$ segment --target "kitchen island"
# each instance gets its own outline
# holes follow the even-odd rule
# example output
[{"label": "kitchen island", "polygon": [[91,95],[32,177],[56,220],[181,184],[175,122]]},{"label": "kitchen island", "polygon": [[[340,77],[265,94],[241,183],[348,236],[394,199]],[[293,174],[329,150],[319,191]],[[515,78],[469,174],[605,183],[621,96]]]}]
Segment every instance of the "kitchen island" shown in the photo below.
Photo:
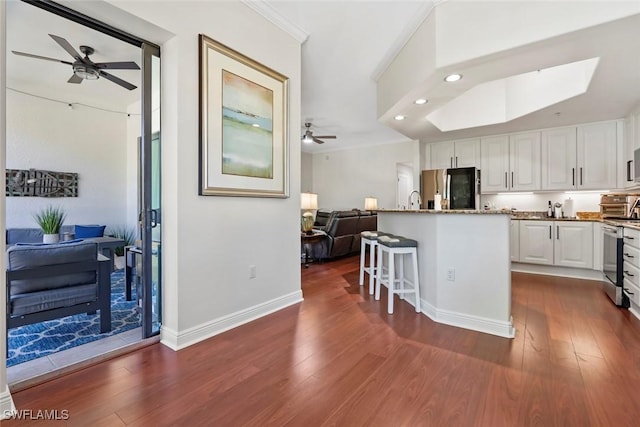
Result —
[{"label": "kitchen island", "polygon": [[[422,312],[434,321],[509,338],[513,338],[515,334],[511,316],[510,229],[510,212],[504,211],[446,210],[442,211],[426,210],[378,210],[378,230],[414,239],[418,242],[418,264]],[[411,279],[412,272],[407,269],[404,273]],[[406,301],[412,303],[409,296]]]}]

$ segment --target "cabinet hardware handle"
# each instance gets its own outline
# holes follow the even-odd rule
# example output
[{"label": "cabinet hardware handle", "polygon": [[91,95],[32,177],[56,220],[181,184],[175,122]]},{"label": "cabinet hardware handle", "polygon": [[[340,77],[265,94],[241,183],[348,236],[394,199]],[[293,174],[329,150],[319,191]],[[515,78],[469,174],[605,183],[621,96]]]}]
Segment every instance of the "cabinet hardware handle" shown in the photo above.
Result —
[{"label": "cabinet hardware handle", "polygon": [[634,160],[630,160],[628,161],[627,162],[627,182],[631,182],[632,181],[631,176],[631,165],[633,161]]},{"label": "cabinet hardware handle", "polygon": [[512,170],[511,175],[511,186],[513,189],[514,183],[514,173]]},{"label": "cabinet hardware handle", "polygon": [[457,169],[458,165],[458,156],[456,156],[455,159],[455,166]]},{"label": "cabinet hardware handle", "polygon": [[557,225],[557,233],[556,237],[558,241],[559,239],[559,225]]},{"label": "cabinet hardware handle", "polygon": [[580,184],[582,187],[583,183],[583,169],[584,168],[580,167]]},{"label": "cabinet hardware handle", "polygon": [[624,239],[634,240],[634,238],[630,236],[624,236],[623,235]]},{"label": "cabinet hardware handle", "polygon": [[634,258],[634,256],[627,253],[624,253],[624,257],[625,256],[629,258]]},{"label": "cabinet hardware handle", "polygon": [[572,168],[572,185],[576,186],[575,185],[575,168]]},{"label": "cabinet hardware handle", "polygon": [[634,295],[635,294],[628,289],[629,288],[624,288],[625,292],[630,295]]},{"label": "cabinet hardware handle", "polygon": [[635,275],[633,273],[632,275],[629,271],[625,270],[624,271],[624,272],[627,276],[632,277]]},{"label": "cabinet hardware handle", "polygon": [[508,187],[508,174],[505,170],[505,189],[509,188]]},{"label": "cabinet hardware handle", "polygon": [[549,239],[552,239],[552,226],[549,226]]},{"label": "cabinet hardware handle", "polygon": [[450,164],[451,166],[449,167],[453,168],[453,157],[450,157]]}]

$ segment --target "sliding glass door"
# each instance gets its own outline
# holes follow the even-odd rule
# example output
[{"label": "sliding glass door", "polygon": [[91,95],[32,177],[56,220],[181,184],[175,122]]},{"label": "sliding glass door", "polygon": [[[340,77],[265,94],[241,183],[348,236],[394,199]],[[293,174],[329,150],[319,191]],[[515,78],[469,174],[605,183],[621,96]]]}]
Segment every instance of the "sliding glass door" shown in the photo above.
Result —
[{"label": "sliding glass door", "polygon": [[142,248],[142,333],[144,338],[158,334],[161,326],[161,267],[161,255],[162,251],[161,236],[161,164],[160,101],[160,53],[158,47],[142,44],[143,61],[142,96],[142,132],[140,158],[141,164],[141,209],[140,216]]}]

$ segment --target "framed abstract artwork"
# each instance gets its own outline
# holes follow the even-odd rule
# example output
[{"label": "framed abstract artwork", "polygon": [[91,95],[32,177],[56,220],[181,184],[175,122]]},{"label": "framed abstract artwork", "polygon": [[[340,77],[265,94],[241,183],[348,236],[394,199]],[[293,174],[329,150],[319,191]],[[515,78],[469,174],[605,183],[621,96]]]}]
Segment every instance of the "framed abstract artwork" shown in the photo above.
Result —
[{"label": "framed abstract artwork", "polygon": [[199,195],[210,195],[262,197],[289,197],[289,172],[288,116],[288,78],[281,74],[204,35],[199,35],[200,86],[200,132]]}]

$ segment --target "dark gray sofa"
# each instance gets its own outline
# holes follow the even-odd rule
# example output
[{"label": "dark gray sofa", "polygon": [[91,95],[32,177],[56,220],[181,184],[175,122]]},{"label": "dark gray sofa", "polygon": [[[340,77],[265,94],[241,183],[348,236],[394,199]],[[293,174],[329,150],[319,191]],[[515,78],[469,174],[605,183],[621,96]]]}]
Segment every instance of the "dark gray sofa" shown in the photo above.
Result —
[{"label": "dark gray sofa", "polygon": [[[43,239],[43,231],[39,228],[8,228],[6,231],[6,241],[7,247],[19,243],[42,243]],[[62,225],[59,233],[60,237],[60,241],[63,241],[64,233],[74,233],[75,225]]]},{"label": "dark gray sofa", "polygon": [[323,260],[352,254],[360,252],[360,233],[363,231],[375,231],[377,228],[377,216],[376,212],[366,211],[355,210],[343,210],[333,211],[327,214],[327,211],[318,211],[316,215],[316,221],[314,228],[322,230],[327,234],[326,238],[321,242],[317,244],[312,244],[308,249],[311,258]]},{"label": "dark gray sofa", "polygon": [[110,259],[98,254],[98,245],[93,242],[80,241],[57,244],[38,244],[28,245],[18,244],[7,249],[7,263],[6,282],[7,286],[6,317],[7,329],[54,319],[85,312],[91,314],[100,311],[100,333],[111,331],[111,308]]}]

